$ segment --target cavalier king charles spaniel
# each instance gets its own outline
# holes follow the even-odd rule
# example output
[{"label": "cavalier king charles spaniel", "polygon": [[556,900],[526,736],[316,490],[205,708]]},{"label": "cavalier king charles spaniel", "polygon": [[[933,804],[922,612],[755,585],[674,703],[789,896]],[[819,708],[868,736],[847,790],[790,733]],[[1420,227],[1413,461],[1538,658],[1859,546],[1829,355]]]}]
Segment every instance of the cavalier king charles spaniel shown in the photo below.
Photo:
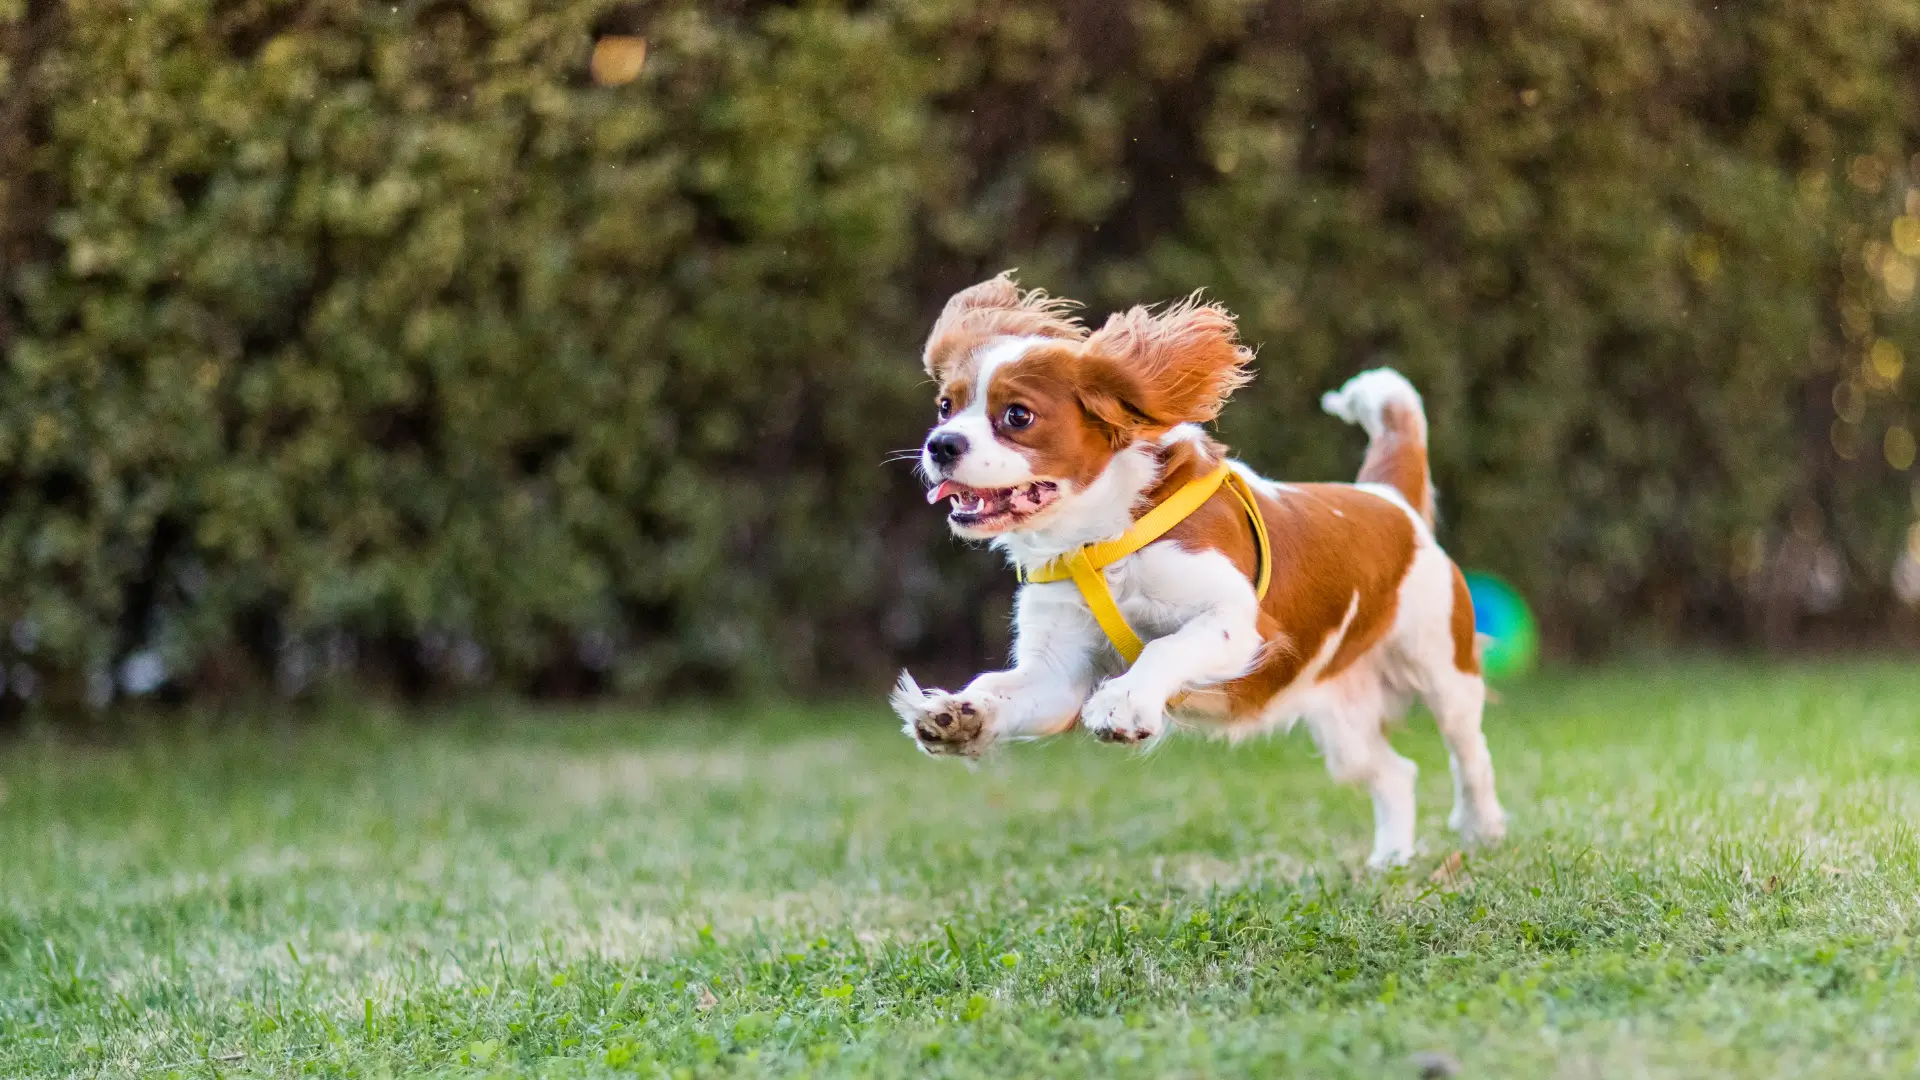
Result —
[{"label": "cavalier king charles spaniel", "polygon": [[[1485,696],[1469,594],[1462,574],[1436,542],[1422,400],[1408,380],[1386,368],[1362,373],[1322,399],[1324,410],[1367,431],[1369,445],[1355,484],[1278,482],[1257,475],[1202,429],[1251,374],[1231,313],[1199,299],[1121,312],[1092,332],[1073,316],[1074,305],[1019,286],[1004,274],[954,295],[932,328],[923,362],[937,389],[938,419],[920,454],[931,502],[947,500],[951,531],[1000,550],[1020,575],[1012,668],[980,675],[958,691],[923,689],[904,672],[891,700],[908,733],[926,753],[975,758],[997,743],[1052,735],[1078,724],[1105,741],[1144,745],[1160,738],[1173,723],[1235,739],[1306,722],[1334,780],[1367,787],[1375,810],[1371,867],[1402,865],[1415,853],[1415,765],[1392,749],[1385,732],[1417,695],[1429,706],[1449,750],[1455,795],[1449,825],[1467,841],[1496,842],[1506,830],[1481,721]],[[1126,550],[1150,511],[1190,488],[1203,500],[1169,526],[1164,511],[1149,543]],[[1099,566],[1085,555],[1101,550],[1128,552]]]}]

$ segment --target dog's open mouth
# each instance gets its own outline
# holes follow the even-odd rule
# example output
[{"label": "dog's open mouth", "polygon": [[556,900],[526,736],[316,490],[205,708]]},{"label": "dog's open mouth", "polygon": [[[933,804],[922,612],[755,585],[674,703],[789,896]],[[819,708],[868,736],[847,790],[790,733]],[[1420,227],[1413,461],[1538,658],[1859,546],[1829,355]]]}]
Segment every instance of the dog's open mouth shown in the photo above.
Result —
[{"label": "dog's open mouth", "polygon": [[928,493],[929,504],[951,496],[949,519],[953,524],[975,530],[1003,530],[1015,527],[1051,504],[1058,497],[1058,485],[1051,481],[1037,481],[1015,487],[999,489],[979,489],[948,480],[942,482]]}]

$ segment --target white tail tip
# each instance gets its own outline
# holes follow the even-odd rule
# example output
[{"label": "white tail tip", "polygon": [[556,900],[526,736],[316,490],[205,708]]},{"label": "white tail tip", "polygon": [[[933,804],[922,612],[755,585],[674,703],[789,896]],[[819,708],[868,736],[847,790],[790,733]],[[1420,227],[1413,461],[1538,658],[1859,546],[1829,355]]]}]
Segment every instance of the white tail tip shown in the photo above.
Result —
[{"label": "white tail tip", "polygon": [[1377,368],[1360,373],[1349,380],[1338,390],[1325,393],[1321,400],[1323,410],[1344,421],[1361,426],[1370,437],[1379,437],[1383,430],[1383,411],[1388,404],[1397,402],[1410,406],[1424,420],[1423,404],[1419,393],[1405,377],[1390,368]]}]

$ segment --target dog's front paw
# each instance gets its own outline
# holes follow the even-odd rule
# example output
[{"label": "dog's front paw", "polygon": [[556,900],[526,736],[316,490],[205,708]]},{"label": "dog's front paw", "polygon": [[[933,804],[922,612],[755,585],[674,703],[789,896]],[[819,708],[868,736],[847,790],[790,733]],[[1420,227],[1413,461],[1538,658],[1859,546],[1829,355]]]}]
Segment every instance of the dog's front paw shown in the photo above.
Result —
[{"label": "dog's front paw", "polygon": [[905,733],[929,755],[978,758],[993,742],[991,706],[986,702],[970,700],[965,693],[949,693],[940,689],[922,690],[908,673],[903,672],[890,700],[895,712],[903,719]]},{"label": "dog's front paw", "polygon": [[1122,680],[1114,679],[1096,691],[1083,708],[1081,718],[1084,727],[1102,741],[1129,744],[1146,743],[1159,737],[1167,728],[1165,703],[1126,685]]}]

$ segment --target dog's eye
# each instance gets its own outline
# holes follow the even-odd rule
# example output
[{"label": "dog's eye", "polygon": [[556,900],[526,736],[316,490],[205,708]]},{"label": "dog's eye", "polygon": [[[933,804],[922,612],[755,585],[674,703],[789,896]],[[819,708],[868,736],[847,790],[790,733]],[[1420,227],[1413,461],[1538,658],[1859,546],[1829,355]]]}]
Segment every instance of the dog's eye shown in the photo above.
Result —
[{"label": "dog's eye", "polygon": [[1019,429],[1029,427],[1035,418],[1031,410],[1022,405],[1015,404],[1008,407],[1004,415],[1004,422],[1008,427]]},{"label": "dog's eye", "polygon": [[942,419],[947,418],[951,412],[952,408],[952,402],[950,398],[942,397],[937,404],[938,416]]}]

